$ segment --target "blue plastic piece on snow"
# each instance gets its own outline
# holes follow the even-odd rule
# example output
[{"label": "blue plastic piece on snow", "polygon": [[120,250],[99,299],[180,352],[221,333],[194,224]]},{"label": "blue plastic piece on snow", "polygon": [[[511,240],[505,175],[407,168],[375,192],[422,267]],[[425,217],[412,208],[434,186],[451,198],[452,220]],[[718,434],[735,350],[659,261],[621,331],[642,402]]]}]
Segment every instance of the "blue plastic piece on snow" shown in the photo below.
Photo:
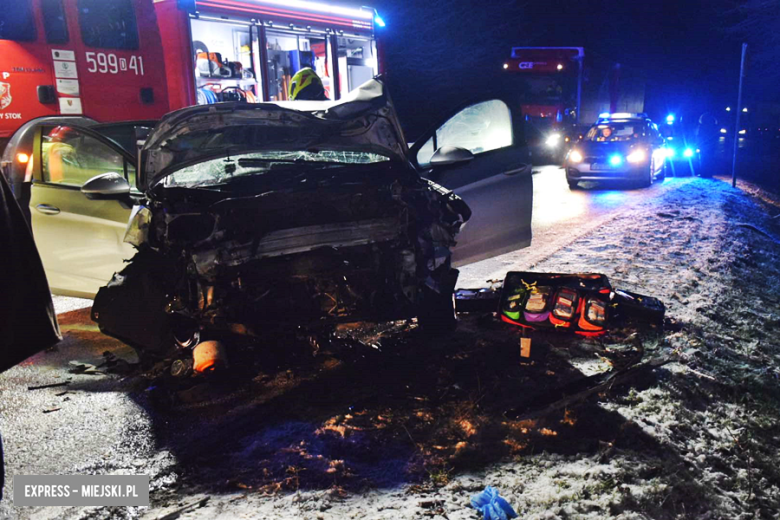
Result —
[{"label": "blue plastic piece on snow", "polygon": [[511,506],[504,498],[500,497],[498,491],[491,486],[487,486],[483,492],[473,496],[470,500],[472,507],[482,512],[484,520],[506,520],[519,517]]}]

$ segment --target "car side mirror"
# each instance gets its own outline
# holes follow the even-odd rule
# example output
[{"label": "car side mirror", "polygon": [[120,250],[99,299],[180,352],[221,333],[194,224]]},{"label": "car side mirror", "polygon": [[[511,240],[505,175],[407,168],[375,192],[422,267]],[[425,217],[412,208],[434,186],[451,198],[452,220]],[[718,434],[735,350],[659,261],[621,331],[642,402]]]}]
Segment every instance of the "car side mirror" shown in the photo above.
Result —
[{"label": "car side mirror", "polygon": [[94,177],[88,180],[81,188],[82,193],[91,199],[109,198],[116,199],[123,198],[129,194],[131,188],[129,183],[123,176],[113,172],[108,172]]},{"label": "car side mirror", "polygon": [[464,164],[473,160],[474,156],[470,151],[463,148],[450,146],[443,146],[437,150],[432,156],[430,160],[430,166],[434,168],[460,164]]}]

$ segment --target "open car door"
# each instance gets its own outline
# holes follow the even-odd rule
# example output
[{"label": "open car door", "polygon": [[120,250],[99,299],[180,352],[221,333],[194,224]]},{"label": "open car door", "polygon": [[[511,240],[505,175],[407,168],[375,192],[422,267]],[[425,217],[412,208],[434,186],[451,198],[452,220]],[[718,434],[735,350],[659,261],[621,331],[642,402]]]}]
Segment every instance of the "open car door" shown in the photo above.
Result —
[{"label": "open car door", "polygon": [[[458,236],[452,260],[455,267],[475,262],[530,246],[533,190],[531,157],[523,135],[523,121],[518,104],[498,97],[470,103],[461,107],[423,135],[410,150],[411,160],[422,176],[453,191],[464,199],[474,213]],[[449,164],[439,160],[444,152],[461,158]]]},{"label": "open car door", "polygon": [[[131,245],[122,242],[135,197],[140,199],[140,193],[135,191],[136,159],[124,146],[89,127],[70,125],[43,124],[39,127],[34,150],[31,193],[29,202],[33,234],[53,293],[91,298],[135,252]],[[122,181],[127,192],[125,196],[100,195],[89,181],[108,174]]]}]

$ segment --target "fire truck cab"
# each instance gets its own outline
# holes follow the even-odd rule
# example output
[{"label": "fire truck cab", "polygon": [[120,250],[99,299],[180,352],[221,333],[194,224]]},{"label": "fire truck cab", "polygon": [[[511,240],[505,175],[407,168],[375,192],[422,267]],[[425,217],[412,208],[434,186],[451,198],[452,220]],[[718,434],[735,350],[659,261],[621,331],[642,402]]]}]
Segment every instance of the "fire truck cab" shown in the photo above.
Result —
[{"label": "fire truck cab", "polygon": [[35,118],[56,115],[82,115],[100,121],[116,121],[134,119],[157,119],[169,110],[168,93],[164,60],[160,49],[162,45],[152,0],[18,0],[0,12],[0,150],[21,125]]}]

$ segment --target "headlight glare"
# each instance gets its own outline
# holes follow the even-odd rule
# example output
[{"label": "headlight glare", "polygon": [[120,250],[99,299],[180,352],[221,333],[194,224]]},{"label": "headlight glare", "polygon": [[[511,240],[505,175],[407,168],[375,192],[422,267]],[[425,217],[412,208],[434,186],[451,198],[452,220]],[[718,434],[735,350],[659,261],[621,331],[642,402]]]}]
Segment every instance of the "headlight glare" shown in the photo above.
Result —
[{"label": "headlight glare", "polygon": [[627,156],[627,161],[630,163],[639,163],[645,161],[647,158],[647,153],[643,150],[635,150]]},{"label": "headlight glare", "polygon": [[583,157],[581,153],[577,150],[573,150],[570,154],[569,156],[569,160],[573,163],[579,163],[583,161]]},{"label": "headlight glare", "polygon": [[545,143],[548,147],[557,147],[561,139],[561,135],[556,133],[552,134],[550,134],[546,140]]}]

